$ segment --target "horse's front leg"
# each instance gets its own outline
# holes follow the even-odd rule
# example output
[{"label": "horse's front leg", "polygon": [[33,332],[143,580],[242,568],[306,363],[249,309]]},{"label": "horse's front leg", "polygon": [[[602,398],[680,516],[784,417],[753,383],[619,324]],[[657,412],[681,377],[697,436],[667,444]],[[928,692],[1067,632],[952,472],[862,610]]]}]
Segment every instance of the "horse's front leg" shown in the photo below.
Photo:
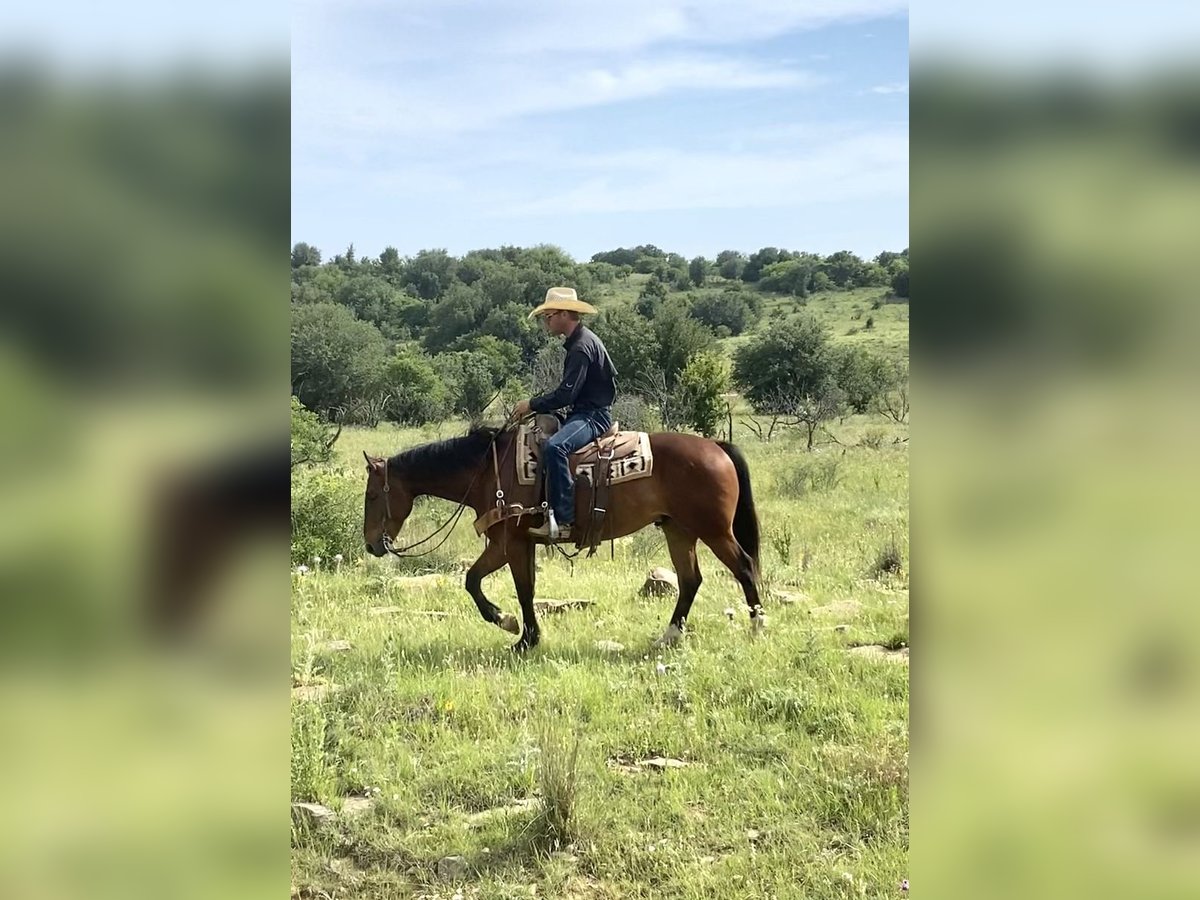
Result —
[{"label": "horse's front leg", "polygon": [[523,652],[536,646],[541,638],[534,603],[534,597],[536,573],[535,557],[536,545],[528,540],[523,533],[519,535],[510,532],[508,539],[508,562],[520,604],[522,613],[524,627],[520,638],[512,649],[517,652]]},{"label": "horse's front leg", "polygon": [[468,570],[466,576],[466,587],[484,620],[495,625],[513,634],[520,634],[520,628],[515,616],[501,612],[500,608],[486,598],[482,589],[482,579],[501,568],[508,562],[501,541],[490,540],[482,554]]}]

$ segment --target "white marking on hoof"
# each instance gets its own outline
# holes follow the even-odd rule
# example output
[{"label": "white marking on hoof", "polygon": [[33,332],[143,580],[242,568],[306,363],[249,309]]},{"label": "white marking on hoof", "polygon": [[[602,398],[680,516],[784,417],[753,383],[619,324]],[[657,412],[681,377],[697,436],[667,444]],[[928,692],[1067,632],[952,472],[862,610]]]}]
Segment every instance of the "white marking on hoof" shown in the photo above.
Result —
[{"label": "white marking on hoof", "polygon": [[760,613],[751,618],[751,629],[753,637],[757,637],[765,634],[767,623],[766,616]]},{"label": "white marking on hoof", "polygon": [[511,614],[502,614],[500,621],[497,623],[500,628],[514,635],[519,635],[521,632],[520,624],[515,616]]},{"label": "white marking on hoof", "polygon": [[684,633],[680,627],[674,624],[670,624],[661,637],[655,642],[654,646],[659,647],[671,647],[676,645],[682,640]]}]

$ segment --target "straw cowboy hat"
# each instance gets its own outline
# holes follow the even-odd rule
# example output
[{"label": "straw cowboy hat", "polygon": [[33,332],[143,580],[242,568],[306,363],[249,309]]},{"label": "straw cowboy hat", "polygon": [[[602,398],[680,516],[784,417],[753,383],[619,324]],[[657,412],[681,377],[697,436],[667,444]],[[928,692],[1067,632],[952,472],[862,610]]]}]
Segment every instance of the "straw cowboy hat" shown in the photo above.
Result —
[{"label": "straw cowboy hat", "polygon": [[575,289],[567,287],[552,287],[547,292],[544,302],[530,313],[528,317],[530,319],[558,310],[573,311],[577,313],[593,314],[598,311],[588,303],[578,300]]}]

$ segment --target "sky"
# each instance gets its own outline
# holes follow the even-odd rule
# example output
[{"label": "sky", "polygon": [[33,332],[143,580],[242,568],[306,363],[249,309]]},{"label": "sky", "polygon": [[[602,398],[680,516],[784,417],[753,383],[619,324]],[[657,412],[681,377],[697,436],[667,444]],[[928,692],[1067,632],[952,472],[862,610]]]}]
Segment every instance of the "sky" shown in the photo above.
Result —
[{"label": "sky", "polygon": [[292,235],[331,256],[353,243],[360,258],[394,245],[403,256],[440,246],[454,254],[503,245],[555,244],[582,261],[603,250],[648,243],[689,257],[772,246],[823,253],[846,249],[868,256],[908,245],[908,28],[906,4],[881,0],[612,0],[576,4],[555,0],[295,0],[292,6]]}]

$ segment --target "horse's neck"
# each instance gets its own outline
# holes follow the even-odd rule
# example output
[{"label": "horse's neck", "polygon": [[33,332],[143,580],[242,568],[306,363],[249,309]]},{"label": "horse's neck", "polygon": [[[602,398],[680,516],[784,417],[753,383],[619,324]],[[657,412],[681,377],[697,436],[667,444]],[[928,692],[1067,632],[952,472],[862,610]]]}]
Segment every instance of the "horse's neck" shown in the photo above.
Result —
[{"label": "horse's neck", "polygon": [[432,496],[455,503],[466,501],[470,505],[474,496],[466,497],[469,487],[472,495],[478,492],[479,482],[483,479],[477,479],[475,485],[470,485],[475,471],[464,471],[440,476],[437,480],[417,485],[410,484],[409,488],[413,496]]}]

